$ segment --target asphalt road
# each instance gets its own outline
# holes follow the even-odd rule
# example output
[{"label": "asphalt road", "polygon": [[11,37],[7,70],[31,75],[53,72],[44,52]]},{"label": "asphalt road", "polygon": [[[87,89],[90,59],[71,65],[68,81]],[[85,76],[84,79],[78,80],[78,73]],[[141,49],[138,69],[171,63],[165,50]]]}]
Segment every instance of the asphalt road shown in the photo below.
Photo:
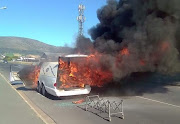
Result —
[{"label": "asphalt road", "polygon": [[24,101],[15,90],[13,90],[6,80],[3,79],[1,75],[0,77],[0,124],[33,124],[31,123],[38,124],[44,124],[44,123],[36,114]]},{"label": "asphalt road", "polygon": [[[90,124],[96,123],[103,124],[110,124],[108,123],[116,124],[118,123],[129,124],[179,124],[180,122],[180,96],[179,98],[180,90],[180,86],[168,86],[170,85],[156,87],[153,92],[149,92],[139,93],[142,95],[116,96],[108,96],[108,93],[104,99],[110,99],[108,100],[119,102],[122,98],[124,101],[124,109],[125,119],[120,119],[121,116],[117,117],[112,117],[112,121],[110,122],[106,120],[107,114],[100,113],[94,110],[84,111],[84,105],[76,105],[71,102],[77,100],[84,98],[84,96],[74,97],[68,97],[61,99],[57,99],[51,96],[48,98],[44,97],[40,94],[33,90],[27,89],[21,84],[13,85],[17,90],[16,91],[21,92],[27,96],[33,104],[34,104],[50,117],[55,123],[60,124],[85,124],[83,123]],[[0,72],[7,78],[9,78],[9,64],[0,63]],[[21,67],[21,65],[15,65],[15,70],[19,70]],[[132,90],[127,92],[133,92]],[[149,88],[148,90],[152,91]],[[111,89],[112,91],[115,89]]]}]

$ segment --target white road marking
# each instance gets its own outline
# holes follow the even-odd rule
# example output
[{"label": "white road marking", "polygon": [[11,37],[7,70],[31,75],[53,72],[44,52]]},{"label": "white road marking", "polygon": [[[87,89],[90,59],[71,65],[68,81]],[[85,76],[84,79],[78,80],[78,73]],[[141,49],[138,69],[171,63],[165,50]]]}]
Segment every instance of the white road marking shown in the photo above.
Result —
[{"label": "white road marking", "polygon": [[175,86],[178,88],[180,88],[180,86]]},{"label": "white road marking", "polygon": [[167,86],[167,88],[175,88],[180,89],[180,85],[176,85],[178,86]]},{"label": "white road marking", "polygon": [[175,108],[180,108],[180,106],[172,104],[166,103],[167,102],[162,102],[160,101],[147,98],[139,96],[135,96],[138,98],[139,98],[151,101],[158,103],[164,104],[170,106],[177,107]]}]

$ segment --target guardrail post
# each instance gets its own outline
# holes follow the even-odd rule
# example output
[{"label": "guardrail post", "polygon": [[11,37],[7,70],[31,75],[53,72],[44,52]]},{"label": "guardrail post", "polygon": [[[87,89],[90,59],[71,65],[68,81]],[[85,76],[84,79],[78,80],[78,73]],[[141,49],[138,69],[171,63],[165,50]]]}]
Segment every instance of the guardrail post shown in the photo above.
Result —
[{"label": "guardrail post", "polygon": [[122,119],[124,119],[124,115],[123,106],[123,100],[121,100],[121,109],[122,115]]},{"label": "guardrail post", "polygon": [[109,121],[111,121],[111,113],[110,102],[108,100],[108,109]]}]

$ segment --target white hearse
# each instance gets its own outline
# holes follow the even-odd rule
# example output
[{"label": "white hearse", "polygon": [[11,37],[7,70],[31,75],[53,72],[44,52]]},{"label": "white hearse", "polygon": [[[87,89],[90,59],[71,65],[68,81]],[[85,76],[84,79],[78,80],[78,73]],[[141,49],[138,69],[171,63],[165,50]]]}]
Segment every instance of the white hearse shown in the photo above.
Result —
[{"label": "white hearse", "polygon": [[87,55],[73,54],[72,55],[68,55],[60,56],[59,59],[57,57],[58,62],[43,62],[41,66],[38,82],[37,89],[38,92],[45,96],[48,94],[52,94],[51,95],[60,97],[63,96],[69,96],[76,95],[89,94],[91,90],[91,87],[88,85],[83,86],[85,87],[77,87],[65,88],[61,88],[62,83],[58,78],[60,77],[58,77],[60,73],[59,70],[60,72],[59,68],[61,65],[59,61],[61,58],[67,59],[68,63],[72,60],[70,59],[79,59],[88,57]]}]

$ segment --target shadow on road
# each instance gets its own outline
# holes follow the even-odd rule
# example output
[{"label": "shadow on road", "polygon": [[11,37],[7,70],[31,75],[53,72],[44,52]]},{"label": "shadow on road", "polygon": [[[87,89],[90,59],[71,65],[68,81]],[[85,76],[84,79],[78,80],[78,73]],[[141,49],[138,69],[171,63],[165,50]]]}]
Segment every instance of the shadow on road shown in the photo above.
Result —
[{"label": "shadow on road", "polygon": [[36,91],[33,89],[27,88],[23,86],[16,88],[16,90],[27,91]]},{"label": "shadow on road", "polygon": [[14,81],[10,82],[12,86],[13,85],[22,85],[23,83],[23,82],[19,80],[20,81]]},{"label": "shadow on road", "polygon": [[54,96],[49,94],[48,93],[46,97],[51,100],[61,100],[61,98],[59,97]]}]

